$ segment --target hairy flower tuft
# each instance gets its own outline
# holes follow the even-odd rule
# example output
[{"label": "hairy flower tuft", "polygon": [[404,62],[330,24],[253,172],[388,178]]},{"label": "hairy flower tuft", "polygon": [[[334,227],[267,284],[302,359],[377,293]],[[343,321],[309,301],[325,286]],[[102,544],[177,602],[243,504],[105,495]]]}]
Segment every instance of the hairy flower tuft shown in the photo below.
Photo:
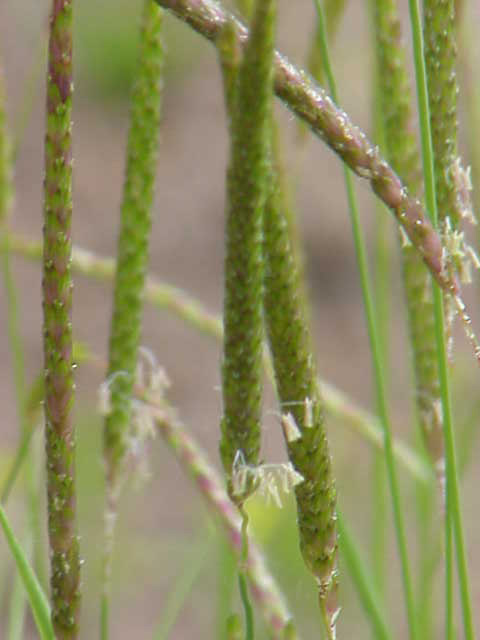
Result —
[{"label": "hairy flower tuft", "polygon": [[447,182],[455,187],[456,209],[458,214],[462,219],[467,220],[472,224],[476,226],[477,222],[474,214],[471,194],[473,190],[471,176],[471,168],[470,166],[465,169],[462,165],[460,157],[457,157],[446,173]]},{"label": "hairy flower tuft", "polygon": [[446,216],[443,231],[444,244],[443,255],[443,269],[448,270],[452,265],[458,273],[462,282],[469,283],[472,281],[472,267],[476,269],[480,269],[480,260],[472,247],[465,242],[464,232],[453,228],[449,217]]},{"label": "hairy flower tuft", "polygon": [[301,438],[301,433],[293,416],[291,413],[286,413],[281,416],[281,423],[285,438],[288,443],[295,442]]},{"label": "hairy flower tuft", "polygon": [[246,464],[244,456],[239,449],[236,453],[232,469],[232,481],[233,495],[238,495],[242,496],[248,493],[249,497],[256,492],[266,500],[267,504],[272,502],[281,509],[282,505],[281,494],[285,495],[289,493],[298,485],[304,481],[303,476],[295,470],[291,462],[285,463],[267,464],[263,464],[256,466]]}]

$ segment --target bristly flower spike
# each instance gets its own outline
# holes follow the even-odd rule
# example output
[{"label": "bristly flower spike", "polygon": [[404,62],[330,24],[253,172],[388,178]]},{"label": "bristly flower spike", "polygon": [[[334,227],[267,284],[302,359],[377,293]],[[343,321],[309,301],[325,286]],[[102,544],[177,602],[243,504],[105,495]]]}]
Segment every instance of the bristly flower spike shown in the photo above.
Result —
[{"label": "bristly flower spike", "polygon": [[223,465],[229,479],[229,494],[240,507],[252,488],[247,484],[243,495],[233,491],[231,474],[239,451],[248,466],[257,466],[259,454],[262,388],[263,319],[262,314],[263,263],[262,256],[262,221],[266,195],[269,158],[269,125],[272,106],[275,5],[274,0],[259,0],[255,4],[250,35],[245,46],[244,55],[236,73],[235,49],[228,44],[236,34],[224,31],[222,65],[225,81],[227,108],[230,114],[231,151],[227,179],[227,206],[224,315],[224,348],[222,370],[223,414],[220,450]]},{"label": "bristly flower spike", "polygon": [[291,246],[287,220],[284,214],[277,177],[272,168],[269,196],[264,215],[264,248],[265,270],[264,304],[268,338],[272,354],[275,376],[282,414],[282,423],[290,461],[303,480],[295,486],[301,550],[306,564],[317,581],[320,604],[329,639],[335,636],[335,624],[339,609],[337,598],[338,579],[337,572],[336,492],[323,416],[323,404],[319,392],[310,336],[296,261]]},{"label": "bristly flower spike", "polygon": [[128,459],[127,455],[139,442],[137,435],[132,439],[131,425],[132,421],[140,431],[150,428],[141,407],[131,405],[136,374],[142,375],[148,360],[143,352],[140,371],[136,371],[142,322],[142,311],[148,261],[148,250],[158,150],[164,52],[162,41],[163,11],[151,0],[144,0],[137,70],[132,96],[125,176],[118,245],[109,347],[109,360],[106,386],[104,391],[108,392],[108,412],[105,416],[104,437],[104,454],[106,474],[105,550],[104,557],[101,631],[103,639],[108,638],[110,576],[117,503],[125,476],[124,466]]},{"label": "bristly flower spike", "polygon": [[72,416],[74,389],[71,312],[72,308],[71,250],[72,182],[72,152],[71,147],[72,125],[72,0],[53,0],[50,21],[49,53],[47,87],[47,117],[45,147],[43,284],[45,413],[49,543],[50,549],[52,620],[56,637],[60,640],[77,638],[80,597],[80,561],[76,519],[75,463],[75,434]]}]

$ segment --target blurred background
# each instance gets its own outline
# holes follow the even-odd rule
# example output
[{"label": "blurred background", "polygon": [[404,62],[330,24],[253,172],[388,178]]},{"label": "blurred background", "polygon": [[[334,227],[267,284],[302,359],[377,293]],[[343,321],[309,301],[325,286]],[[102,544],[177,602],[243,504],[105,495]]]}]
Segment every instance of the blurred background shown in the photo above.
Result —
[{"label": "blurred background", "polygon": [[[218,314],[222,308],[223,235],[225,178],[228,143],[220,74],[213,47],[169,15],[165,22],[167,52],[160,153],[149,270],[160,280],[182,287]],[[199,496],[160,438],[149,450],[149,478],[128,489],[121,505],[113,580],[112,639],[151,638],[163,618],[167,597],[187,566],[199,564],[196,580],[171,633],[171,638],[220,638],[226,612],[240,609],[234,584],[233,605],[228,605],[228,576],[233,563]],[[291,190],[304,248],[318,365],[321,376],[338,386],[360,405],[373,410],[370,358],[340,162],[319,139],[302,135],[294,118],[278,103],[277,110]],[[75,3],[74,196],[73,242],[102,256],[114,256],[122,188],[130,90],[134,75],[141,0],[85,0]],[[16,195],[12,227],[32,240],[41,238],[46,42],[49,3],[45,0],[0,0],[0,54],[6,77],[9,122],[18,147],[15,174]],[[168,397],[216,466],[221,403],[219,370],[220,346],[171,315],[146,305],[142,344],[154,352],[172,382]],[[78,431],[78,472],[81,545],[84,560],[81,638],[95,638],[98,630],[102,534],[103,472],[101,453],[101,421],[95,404],[105,369],[86,364],[78,366],[75,414]],[[250,504],[252,524],[305,638],[318,637],[320,625],[313,582],[301,564],[292,503],[279,510],[256,499]],[[332,50],[342,105],[357,124],[372,135],[372,51],[367,2],[350,1]],[[455,379],[455,408],[460,440],[467,431],[471,463],[464,477],[463,494],[474,602],[480,604],[480,523],[478,519],[479,447],[474,431],[478,427],[479,375],[462,334],[458,331]],[[340,502],[368,560],[372,557],[373,483],[371,447],[339,421],[328,421]],[[413,426],[405,316],[392,221],[384,227],[391,240],[391,283],[389,399],[395,435],[417,447],[418,439]],[[75,274],[74,337],[105,361],[113,288]],[[18,290],[29,383],[42,371],[40,266],[17,256],[12,263]],[[314,2],[279,0],[278,46],[294,63],[304,67],[315,24]],[[2,409],[0,476],[7,471],[19,437],[7,331],[0,330],[0,405]],[[402,638],[406,623],[399,588],[399,570],[391,528],[390,506],[387,502],[387,547],[388,587],[384,595],[393,627]],[[343,610],[339,623],[339,637],[369,638],[371,632],[343,566],[341,596]],[[286,459],[272,393],[267,389],[265,403],[263,457],[270,462]],[[378,210],[365,182],[355,181],[373,266]],[[0,543],[0,637],[4,637],[13,570],[3,539]],[[404,508],[408,516],[410,546],[417,548],[415,486],[406,476],[402,482]],[[8,510],[20,535],[24,516],[25,479],[21,479],[12,496]],[[479,331],[478,283],[470,288],[469,303]],[[0,327],[7,322],[3,287],[0,291]],[[480,9],[475,6],[470,15],[480,25]],[[441,570],[436,595],[442,608]],[[36,637],[30,622],[25,638]],[[444,622],[440,607],[438,626]]]}]

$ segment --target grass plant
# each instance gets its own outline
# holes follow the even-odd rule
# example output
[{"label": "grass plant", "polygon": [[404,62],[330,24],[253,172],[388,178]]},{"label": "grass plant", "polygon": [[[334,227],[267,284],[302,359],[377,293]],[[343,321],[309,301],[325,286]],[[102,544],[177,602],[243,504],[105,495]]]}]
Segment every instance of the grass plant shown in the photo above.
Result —
[{"label": "grass plant", "polygon": [[[476,638],[475,548],[466,548],[471,521],[463,517],[461,487],[465,466],[475,466],[473,418],[460,430],[458,414],[476,414],[478,401],[458,413],[452,383],[463,380],[462,403],[478,382],[478,371],[467,377],[456,369],[454,355],[464,369],[480,360],[480,347],[463,300],[463,290],[480,264],[474,246],[467,245],[465,223],[474,223],[470,173],[460,158],[457,58],[460,18],[472,11],[467,0],[409,0],[412,52],[402,39],[401,2],[387,0],[358,3],[315,0],[310,4],[316,18],[305,73],[274,49],[278,24],[288,3],[275,0],[138,0],[141,15],[115,257],[107,258],[73,244],[73,0],[51,0],[48,36],[44,160],[43,237],[40,242],[15,231],[15,168],[19,166],[37,95],[28,89],[22,107],[17,145],[12,145],[7,116],[10,94],[0,66],[0,247],[5,305],[5,337],[10,349],[18,441],[0,476],[0,526],[5,544],[0,553],[1,638],[21,640],[33,624],[41,640],[122,637],[121,564],[141,553],[142,497],[131,493],[136,465],[142,464],[149,439],[157,434],[165,448],[159,472],[169,493],[176,481],[166,462],[170,456],[190,482],[192,494],[209,509],[208,527],[198,527],[162,597],[142,591],[141,578],[128,576],[129,596],[154,599],[156,615],[149,635],[156,640],[180,637],[191,606],[196,618],[192,636],[234,640],[371,637],[376,640],[458,638],[457,608],[461,611],[464,640]],[[161,127],[161,116],[166,29],[179,20],[215,45],[222,79],[230,154],[226,173],[223,314],[211,313],[200,299],[148,273],[156,181]],[[293,144],[300,145],[310,133],[333,151],[342,168],[371,363],[373,410],[365,410],[347,393],[323,378],[322,337],[313,332],[308,280],[308,260],[290,168],[288,128],[273,108],[277,95],[303,131]],[[144,305],[152,312],[168,311],[171,320],[211,339],[210,347],[220,349],[221,410],[208,434],[216,440],[223,476],[198,442],[197,418],[185,427],[167,394],[169,379],[157,359],[167,344],[141,346]],[[328,44],[357,10],[367,14],[372,24],[374,141],[370,140],[339,105],[334,71],[341,69]],[[107,356],[74,339],[72,306],[75,273],[114,289]],[[77,467],[74,369],[80,364],[84,372],[107,371],[99,393],[103,423],[103,450],[88,450],[88,469]],[[24,258],[42,267],[43,366],[31,377],[15,261]],[[396,228],[406,309],[405,347],[413,364],[402,382],[393,328],[397,306],[389,290],[398,270],[389,231]],[[368,183],[378,206],[375,257],[371,256],[354,182],[356,175]],[[81,577],[80,535],[91,526],[100,541],[98,583]],[[262,445],[271,390],[278,405],[273,417],[283,435],[279,462]],[[401,432],[392,408],[405,389],[416,401],[412,427]],[[374,451],[374,482],[363,494],[355,479],[363,462],[361,442]],[[92,489],[91,504],[78,483],[104,456],[105,486]],[[452,337],[454,318],[460,317],[476,358],[465,359]],[[162,586],[170,566],[146,548],[148,570]],[[104,490],[103,524],[83,522],[82,512],[94,514],[93,495]],[[116,521],[122,495],[135,509],[126,535]],[[166,519],[157,527],[159,549],[172,557],[166,536]],[[130,43],[118,56],[122,68],[134,69]],[[160,192],[161,232],[168,233],[166,197]],[[391,505],[396,545],[391,545],[384,505]],[[96,602],[95,616],[81,614],[80,601]],[[81,411],[91,425],[95,414],[82,395]],[[369,543],[361,539],[366,521],[374,524]],[[476,106],[470,92],[467,117],[473,122]],[[48,551],[42,547],[42,527],[48,532]],[[438,581],[444,594],[440,605],[434,586]],[[322,233],[328,226],[318,215],[316,226]],[[408,56],[412,55],[415,77],[410,77]],[[375,290],[368,262],[375,262]],[[340,462],[350,455],[351,473]],[[100,628],[92,632],[92,618],[100,619]],[[370,506],[362,498],[373,491]],[[203,624],[209,614],[214,629]],[[411,87],[416,82],[417,108]]]}]

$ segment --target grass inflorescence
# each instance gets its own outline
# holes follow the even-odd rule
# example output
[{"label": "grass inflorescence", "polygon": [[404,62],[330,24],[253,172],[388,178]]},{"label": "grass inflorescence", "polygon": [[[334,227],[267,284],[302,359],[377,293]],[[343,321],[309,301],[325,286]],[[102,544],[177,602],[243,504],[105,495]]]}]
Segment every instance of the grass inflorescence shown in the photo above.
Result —
[{"label": "grass inflorescence", "polygon": [[[457,637],[457,598],[466,640],[475,639],[474,609],[459,480],[464,464],[457,463],[456,442],[472,450],[473,418],[463,419],[461,409],[470,390],[460,349],[451,341],[453,317],[460,317],[479,361],[480,349],[460,289],[480,264],[475,248],[467,244],[465,222],[473,223],[471,174],[460,158],[457,59],[458,36],[471,7],[463,0],[409,0],[418,114],[414,105],[408,46],[403,45],[400,1],[374,0],[363,5],[342,0],[314,0],[309,7],[314,18],[305,72],[275,50],[277,23],[288,3],[271,0],[143,0],[135,78],[132,92],[116,258],[106,258],[72,244],[72,185],[73,39],[72,0],[51,0],[48,36],[43,227],[41,244],[13,231],[14,169],[29,135],[38,59],[20,112],[21,129],[13,146],[7,124],[7,84],[0,72],[0,242],[8,337],[19,435],[0,479],[0,524],[12,570],[1,573],[0,602],[7,615],[6,639],[19,640],[29,627],[28,610],[41,639],[74,639],[89,633],[91,600],[98,600],[102,640],[123,623],[122,612],[112,617],[122,570],[112,572],[118,501],[132,481],[131,469],[144,460],[146,438],[157,434],[214,518],[191,546],[173,580],[162,557],[160,571],[145,544],[145,558],[162,590],[150,596],[161,614],[152,626],[152,638],[172,638],[189,602],[201,591],[203,610],[216,603],[214,638],[293,640],[319,632],[330,640],[353,634],[363,637],[352,601],[355,596],[373,638],[390,640],[407,629],[411,640]],[[223,317],[210,312],[200,299],[148,274],[165,58],[164,29],[176,29],[163,8],[215,45],[222,76],[229,152],[226,174]],[[315,344],[325,338],[313,333],[316,307],[310,307],[308,242],[303,242],[296,173],[305,157],[296,153],[309,133],[333,151],[343,170],[369,347],[374,411],[363,410],[352,396],[318,376]],[[140,346],[145,302],[210,338],[210,346],[221,346],[221,414],[215,435],[223,478],[196,441],[201,435],[183,425],[165,394],[169,380],[153,353],[169,357],[165,334],[158,350]],[[77,495],[74,368],[107,372],[100,388],[106,489],[101,557],[102,575],[95,587],[88,570],[82,587]],[[352,18],[368,10],[372,28],[374,132],[370,139],[340,106],[333,69],[340,68],[344,51],[329,52],[329,42],[352,29]],[[73,274],[112,284],[113,300],[107,356],[72,339]],[[22,332],[21,293],[13,271],[18,255],[42,265],[43,366],[31,383]],[[369,274],[369,248],[355,193],[355,175],[367,183],[377,200],[375,292]],[[403,378],[394,329],[403,320],[395,303],[396,262],[389,228],[397,231],[408,330],[401,334],[411,356],[413,375]],[[344,426],[373,448],[375,459],[372,505],[358,482],[364,458],[355,450],[345,473],[351,444]],[[143,519],[142,501],[135,498],[135,521],[118,541],[132,540],[127,566],[138,560]],[[404,403],[404,393],[410,393],[416,404],[411,421],[424,437],[406,445],[405,409],[396,417],[395,407]],[[274,111],[275,95],[285,104],[303,132],[288,143],[288,126]],[[399,576],[390,568],[387,503],[391,503]],[[271,436],[265,415],[272,414],[284,441],[262,451],[262,435]],[[45,506],[51,588],[46,586],[40,512]],[[359,535],[365,519],[372,523],[369,562]],[[405,515],[410,481],[416,487],[416,520]],[[177,480],[162,459],[170,501],[177,499]],[[331,203],[335,181],[321,175],[324,203]],[[353,369],[341,383],[342,390],[366,375]],[[17,521],[17,501],[24,486],[25,522]],[[166,126],[168,144],[190,130]],[[40,456],[41,404],[44,410],[45,460]],[[210,574],[213,566],[219,597],[209,598]],[[140,578],[129,579],[135,599],[143,596]],[[80,516],[96,513],[82,493]],[[346,300],[348,293],[335,275],[335,294]],[[88,464],[102,458],[102,450],[88,450]],[[167,101],[167,121],[178,96],[176,89]],[[469,118],[474,118],[475,101],[467,90]],[[163,191],[158,199],[163,217],[169,206]],[[329,304],[321,278],[319,307]],[[347,355],[337,354],[338,371],[345,371]],[[328,233],[327,220],[314,219],[319,232]],[[322,353],[321,370],[327,373],[332,361]],[[163,521],[159,549],[168,549]],[[443,589],[443,607],[438,607],[437,581]],[[80,617],[81,590],[89,610]],[[467,65],[467,47],[464,43],[459,62]],[[203,611],[194,632],[202,636]],[[209,87],[200,74],[191,82]],[[171,233],[162,217],[160,232]],[[281,461],[269,461],[272,449]],[[435,497],[435,474],[441,500]]]}]

